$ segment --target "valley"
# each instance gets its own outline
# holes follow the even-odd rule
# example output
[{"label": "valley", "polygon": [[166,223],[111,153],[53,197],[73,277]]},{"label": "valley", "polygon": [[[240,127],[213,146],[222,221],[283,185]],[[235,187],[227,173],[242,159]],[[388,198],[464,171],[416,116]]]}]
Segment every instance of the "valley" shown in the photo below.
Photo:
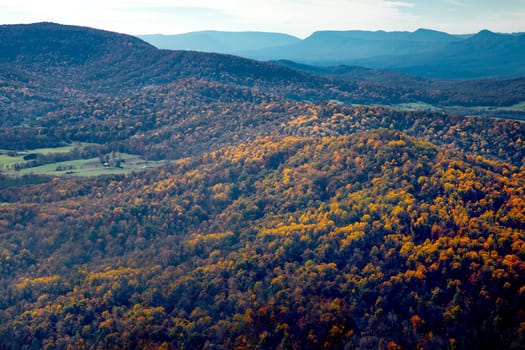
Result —
[{"label": "valley", "polygon": [[[45,23],[0,26],[0,290],[0,349],[456,349],[495,348],[522,349],[525,343],[525,131],[523,78],[455,81],[425,78],[387,70],[345,66],[320,68],[292,62],[264,62],[223,54],[158,49],[135,37],[89,28]],[[469,39],[431,33],[435,39],[452,45]]]}]

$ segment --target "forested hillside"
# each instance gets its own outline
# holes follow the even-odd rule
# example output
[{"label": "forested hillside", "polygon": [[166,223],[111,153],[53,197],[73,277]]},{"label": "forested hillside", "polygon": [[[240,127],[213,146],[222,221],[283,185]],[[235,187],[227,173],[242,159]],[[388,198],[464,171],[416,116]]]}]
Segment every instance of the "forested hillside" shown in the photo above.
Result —
[{"label": "forested hillside", "polygon": [[280,60],[275,63],[297,70],[341,80],[360,82],[367,82],[371,84],[382,85],[396,90],[411,87],[415,91],[414,96],[417,100],[424,101],[440,106],[462,106],[466,107],[485,106],[509,106],[523,102],[525,98],[525,77],[506,80],[489,80],[491,79],[457,81],[426,78],[385,69],[374,69],[355,66],[342,65],[329,67],[321,67],[306,65],[284,60]]},{"label": "forested hillside", "polygon": [[370,70],[363,74],[345,74],[345,66],[332,71],[306,70],[296,64],[286,68],[281,64],[254,61],[233,56],[187,51],[159,50],[135,37],[87,28],[59,25],[52,23],[40,23],[28,25],[0,25],[0,126],[27,125],[38,126],[37,120],[47,115],[94,100],[107,99],[111,103],[115,97],[134,97],[149,93],[149,89],[173,83],[183,79],[194,79],[224,85],[226,89],[232,86],[250,88],[257,92],[299,101],[316,102],[333,100],[348,104],[390,105],[400,103],[423,102],[440,106],[485,106],[492,107],[511,106],[525,101],[525,95],[522,78],[512,81],[491,81],[459,83],[434,83],[423,79],[390,72],[378,74]]},{"label": "forested hillside", "polygon": [[[525,124],[517,121],[481,118],[350,104],[369,101],[401,101],[417,91],[361,82],[340,82],[269,64],[222,55],[158,50],[132,37],[82,28],[40,24],[21,28],[0,27],[10,35],[0,37],[1,52],[0,86],[0,349],[523,349],[525,340]],[[99,177],[69,163],[81,160],[110,173]],[[140,160],[140,167],[124,167],[131,159]],[[89,50],[75,56],[76,45]],[[45,44],[31,52],[31,45]]]},{"label": "forested hillside", "polygon": [[253,88],[259,91],[297,100],[324,101],[333,99],[350,103],[381,103],[409,101],[413,92],[410,88],[395,90],[376,84],[339,81],[308,74],[274,64],[255,61],[233,56],[187,51],[159,50],[134,37],[86,28],[45,23],[27,25],[0,25],[0,87],[2,94],[0,114],[3,123],[18,124],[33,122],[35,117],[42,117],[51,112],[96,98],[107,98],[111,100],[116,96],[140,96],[145,89],[174,82],[180,79],[191,78],[224,85]]},{"label": "forested hillside", "polygon": [[523,344],[522,318],[524,274],[523,253],[525,173],[514,167],[479,157],[465,157],[396,132],[382,130],[329,138],[261,138],[253,143],[230,147],[179,161],[165,169],[122,177],[55,181],[2,193],[3,200],[11,203],[2,207],[2,283],[7,293],[2,296],[2,345],[7,348],[40,347],[64,348],[69,344],[79,347],[118,348],[150,347],[187,348],[291,348],[393,347],[410,348],[476,348],[480,346],[518,348]]}]

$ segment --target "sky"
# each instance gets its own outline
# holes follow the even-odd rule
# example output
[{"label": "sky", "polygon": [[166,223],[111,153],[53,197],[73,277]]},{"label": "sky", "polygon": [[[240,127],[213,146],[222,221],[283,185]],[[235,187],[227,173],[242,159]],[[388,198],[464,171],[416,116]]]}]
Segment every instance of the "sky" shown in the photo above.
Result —
[{"label": "sky", "polygon": [[202,30],[251,31],[282,32],[303,38],[318,30],[345,30],[360,29],[364,30],[411,31],[421,28],[433,29],[458,34],[474,33],[486,29],[497,32],[525,32],[525,0],[263,0],[81,0],[0,0],[0,24],[30,23],[45,21],[84,26],[130,34],[176,34]]}]

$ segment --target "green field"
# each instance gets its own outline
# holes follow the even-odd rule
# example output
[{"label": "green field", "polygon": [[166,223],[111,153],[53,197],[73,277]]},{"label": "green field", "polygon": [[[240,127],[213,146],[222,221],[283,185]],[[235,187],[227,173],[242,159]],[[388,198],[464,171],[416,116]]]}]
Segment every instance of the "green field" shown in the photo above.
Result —
[{"label": "green field", "polygon": [[0,171],[9,171],[9,168],[15,164],[26,163],[26,161],[24,160],[22,155],[18,156],[14,156],[12,157],[4,154],[0,154]]},{"label": "green field", "polygon": [[[122,153],[117,153],[118,166],[103,165],[98,157],[87,159],[79,159],[61,162],[57,162],[18,170],[13,169],[15,165],[29,163],[22,158],[27,153],[48,155],[54,153],[67,153],[76,148],[81,148],[91,144],[76,143],[67,146],[52,148],[44,148],[29,150],[15,156],[9,156],[5,150],[0,156],[0,172],[12,176],[20,176],[32,174],[37,175],[66,176],[95,176],[109,174],[123,174],[160,166],[167,163],[164,161],[146,161],[137,155]],[[109,163],[116,163],[114,161]]]},{"label": "green field", "polygon": [[28,162],[23,159],[25,154],[37,154],[48,155],[54,153],[67,153],[71,152],[74,148],[81,148],[92,144],[84,143],[74,143],[69,145],[60,147],[52,148],[43,148],[27,150],[24,150],[24,152],[18,152],[18,155],[14,156],[10,156],[7,154],[11,151],[4,150],[0,152],[0,171],[9,172],[10,167],[16,164],[24,164]]},{"label": "green field", "polygon": [[[48,148],[26,149],[22,150],[27,153],[45,154],[44,155],[55,153],[67,153],[71,151],[76,148],[81,148],[92,145],[97,146],[98,144],[89,143],[81,142],[76,142],[65,146]],[[0,150],[0,153],[6,153],[9,151],[5,150]]]},{"label": "green field", "polygon": [[520,103],[519,103],[512,106],[504,107],[500,107],[499,110],[515,112],[525,112],[525,101]]},{"label": "green field", "polygon": [[389,107],[397,109],[404,111],[425,111],[440,112],[444,109],[427,103],[421,102],[411,102],[409,103],[403,103],[390,106]]},{"label": "green field", "polygon": [[44,155],[55,153],[66,153],[70,152],[75,148],[81,148],[89,144],[79,143],[75,143],[70,145],[60,147],[52,148],[42,148],[30,150],[26,151],[29,153],[43,154]]},{"label": "green field", "polygon": [[524,118],[509,115],[507,118],[504,113],[513,113],[520,112],[525,113],[525,101],[514,105],[501,107],[499,106],[473,106],[469,107],[461,106],[437,106],[422,102],[417,102],[403,103],[392,105],[383,105],[383,107],[397,109],[403,111],[417,111],[440,112],[453,113],[461,115],[468,115],[490,117],[496,117],[499,119],[504,119],[523,120]]},{"label": "green field", "polygon": [[98,157],[87,159],[75,160],[50,164],[29,168],[23,169],[14,173],[18,175],[39,174],[37,175],[62,175],[85,176],[94,176],[112,174],[122,174],[129,173],[133,171],[140,171],[149,168],[157,167],[166,164],[166,162],[160,161],[153,162],[149,161],[147,162],[138,156],[127,154],[120,154],[122,161],[120,167],[112,167],[102,165]]},{"label": "green field", "polygon": [[473,113],[478,112],[525,112],[525,101],[511,106],[475,106],[471,107],[455,106],[450,106],[450,108],[469,110],[473,112]]}]

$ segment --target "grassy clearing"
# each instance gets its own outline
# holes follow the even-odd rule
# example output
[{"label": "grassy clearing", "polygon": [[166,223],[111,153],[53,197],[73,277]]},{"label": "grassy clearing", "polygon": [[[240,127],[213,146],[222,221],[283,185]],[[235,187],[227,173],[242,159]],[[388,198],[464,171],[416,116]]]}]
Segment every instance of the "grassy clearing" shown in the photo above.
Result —
[{"label": "grassy clearing", "polygon": [[[70,152],[76,148],[82,148],[88,146],[97,146],[98,144],[80,142],[76,142],[65,146],[49,148],[26,149],[21,150],[9,150],[13,152],[20,151],[24,151],[24,153],[28,153],[41,154],[46,155],[56,153],[66,153]],[[10,151],[8,150],[0,150],[0,153],[6,154]]]},{"label": "grassy clearing", "polygon": [[517,112],[525,112],[525,101],[511,106],[505,107],[501,107],[498,109],[504,111]]},{"label": "grassy clearing", "polygon": [[[67,146],[52,148],[43,148],[30,150],[10,156],[4,151],[0,153],[0,172],[11,176],[36,175],[61,176],[95,176],[109,174],[123,174],[160,166],[167,163],[164,161],[151,161],[147,162],[139,156],[122,153],[118,153],[116,159],[111,160],[110,165],[104,166],[98,157],[87,159],[78,159],[47,164],[18,170],[14,170],[16,165],[26,164],[29,162],[23,159],[25,154],[38,154],[47,155],[55,153],[68,153],[72,151],[76,148],[80,148],[95,144],[79,143],[75,143]],[[120,166],[111,166],[117,162]]]},{"label": "grassy clearing", "polygon": [[17,164],[24,164],[28,162],[23,159],[24,155],[29,154],[38,154],[47,155],[55,153],[67,153],[71,152],[74,148],[82,148],[88,145],[93,145],[86,143],[74,143],[69,145],[60,147],[52,148],[42,148],[36,149],[24,150],[24,152],[17,152],[11,151],[18,155],[12,156],[7,155],[10,151],[4,150],[0,152],[0,171],[9,172],[11,167]]},{"label": "grassy clearing", "polygon": [[94,176],[114,174],[125,174],[135,171],[139,171],[160,166],[167,163],[163,161],[149,161],[147,162],[138,156],[129,154],[120,154],[121,166],[119,167],[104,166],[98,157],[87,159],[74,160],[49,164],[20,170],[12,173],[20,176],[29,174],[46,175],[58,176],[62,175],[79,176]]},{"label": "grassy clearing", "polygon": [[468,111],[472,111],[473,113],[478,112],[525,112],[525,102],[523,102],[510,106],[473,106],[469,107],[459,106],[449,106],[449,108],[458,109],[462,109]]},{"label": "grassy clearing", "polygon": [[436,106],[422,102],[418,102],[404,103],[392,105],[386,105],[383,107],[391,108],[403,111],[419,111],[438,112],[455,113],[461,115],[469,115],[489,117],[497,116],[497,119],[504,119],[521,120],[525,119],[510,115],[507,118],[505,113],[525,113],[525,101],[514,105],[505,107],[489,106],[473,106],[469,107],[461,106]]},{"label": "grassy clearing", "polygon": [[390,106],[392,108],[398,109],[404,111],[426,111],[439,112],[443,111],[443,109],[439,107],[427,103],[421,102],[411,102],[409,103],[403,103]]},{"label": "grassy clearing", "polygon": [[0,170],[4,170],[16,164],[23,163],[27,162],[23,159],[23,156],[14,156],[12,157],[4,154],[0,154]]},{"label": "grassy clearing", "polygon": [[42,148],[30,150],[27,150],[28,154],[29,153],[41,154],[46,155],[54,153],[66,153],[70,152],[75,148],[81,148],[85,145],[80,143],[77,143],[73,144],[61,147],[51,148]]}]

